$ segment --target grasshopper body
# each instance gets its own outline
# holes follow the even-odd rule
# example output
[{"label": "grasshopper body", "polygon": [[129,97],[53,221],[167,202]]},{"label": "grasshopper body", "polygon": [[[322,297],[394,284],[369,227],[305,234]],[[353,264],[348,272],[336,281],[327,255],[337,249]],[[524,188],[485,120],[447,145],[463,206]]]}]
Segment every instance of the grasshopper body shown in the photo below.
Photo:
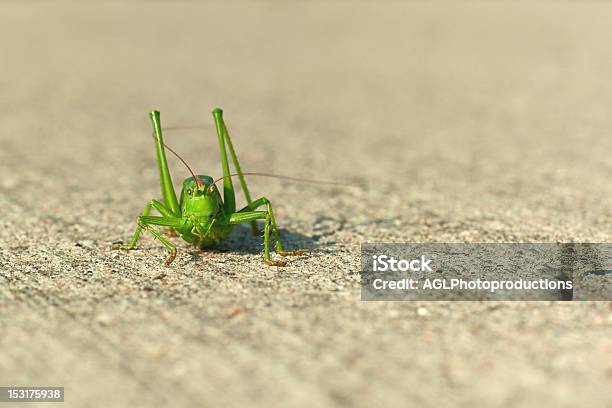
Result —
[{"label": "grasshopper body", "polygon": [[[285,251],[281,242],[271,203],[266,197],[252,200],[224,121],[221,109],[213,109],[213,115],[217,131],[223,174],[223,199],[214,179],[209,176],[195,175],[184,180],[179,200],[177,198],[171,178],[166,157],[159,112],[154,110],[150,115],[153,125],[163,203],[154,199],[147,204],[141,216],[137,217],[137,228],[129,244],[115,244],[114,249],[134,249],[142,231],[146,230],[161,242],[171,253],[164,263],[168,266],[175,260],[177,249],[156,227],[166,227],[174,231],[186,241],[201,248],[213,246],[228,236],[236,225],[250,221],[254,235],[258,234],[257,220],[264,220],[264,260],[268,265],[285,266],[285,261],[273,261],[270,255],[269,240],[273,238],[276,253],[283,256],[294,255],[302,255],[303,251]],[[238,177],[248,205],[237,211],[235,192],[232,180],[234,174]],[[237,173],[230,174],[227,149]],[[152,208],[161,214],[157,216],[149,215]]]}]

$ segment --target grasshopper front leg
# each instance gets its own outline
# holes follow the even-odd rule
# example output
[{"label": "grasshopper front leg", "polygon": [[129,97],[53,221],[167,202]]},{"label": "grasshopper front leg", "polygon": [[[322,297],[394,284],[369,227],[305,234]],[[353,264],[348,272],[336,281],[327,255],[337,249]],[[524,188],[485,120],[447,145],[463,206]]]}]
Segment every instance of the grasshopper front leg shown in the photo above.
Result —
[{"label": "grasshopper front leg", "polygon": [[[146,205],[143,211],[142,216],[148,216],[150,212],[151,208],[155,208],[159,213],[167,217],[173,217],[172,213],[161,203],[158,201],[153,199]],[[137,243],[139,237],[142,231],[142,227],[139,225],[136,229],[131,240],[129,244],[113,244],[113,249],[125,249],[129,250],[134,249]]]},{"label": "grasshopper front leg", "polygon": [[[299,250],[289,251],[285,251],[281,241],[279,232],[276,223],[271,203],[265,196],[252,202],[239,211],[231,215],[229,222],[231,224],[237,224],[245,222],[251,222],[262,219],[265,220],[264,229],[264,261],[271,266],[286,266],[286,261],[272,261],[270,255],[269,247],[270,231],[275,243],[275,252],[282,256],[294,256],[303,255],[305,251]],[[266,211],[254,211],[259,207],[265,205],[267,207]]]},{"label": "grasshopper front leg", "polygon": [[[143,229],[149,232],[157,239],[170,251],[170,255],[166,260],[164,265],[168,266],[173,262],[176,257],[177,253],[176,247],[158,231],[151,225],[167,226],[165,227],[176,228],[185,226],[185,221],[181,218],[174,217],[170,211],[162,204],[156,200],[152,200],[146,205],[142,215],[137,218],[137,227],[129,244],[117,244],[113,245],[113,249],[123,249],[130,250],[135,248],[139,237]],[[162,216],[148,216],[152,207],[158,210]]]}]

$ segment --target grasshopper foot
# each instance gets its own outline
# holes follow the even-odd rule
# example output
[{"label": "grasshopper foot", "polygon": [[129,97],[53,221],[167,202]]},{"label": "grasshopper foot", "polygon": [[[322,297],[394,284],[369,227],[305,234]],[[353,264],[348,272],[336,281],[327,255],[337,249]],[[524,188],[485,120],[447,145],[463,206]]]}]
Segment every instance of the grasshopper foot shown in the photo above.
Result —
[{"label": "grasshopper foot", "polygon": [[171,252],[171,253],[165,261],[164,264],[167,267],[169,267],[173,261],[174,261],[177,255],[177,250],[175,249],[174,248]]},{"label": "grasshopper foot", "polygon": [[130,250],[135,248],[130,246],[130,245],[122,243],[123,242],[117,242],[112,244],[111,249],[118,250]]},{"label": "grasshopper foot", "polygon": [[305,251],[301,250],[296,250],[292,251],[277,251],[278,254],[282,256],[300,256],[305,254]]},{"label": "grasshopper foot", "polygon": [[265,260],[265,263],[270,266],[284,267],[288,264],[287,263],[286,261],[279,261]]}]

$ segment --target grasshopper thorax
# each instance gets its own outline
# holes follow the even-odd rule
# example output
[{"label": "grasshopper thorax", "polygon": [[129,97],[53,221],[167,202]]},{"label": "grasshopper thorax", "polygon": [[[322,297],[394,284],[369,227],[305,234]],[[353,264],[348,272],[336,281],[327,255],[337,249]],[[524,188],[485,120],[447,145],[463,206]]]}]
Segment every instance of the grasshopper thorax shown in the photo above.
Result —
[{"label": "grasshopper thorax", "polygon": [[182,215],[194,215],[198,217],[209,218],[213,218],[222,211],[222,200],[218,190],[214,184],[211,177],[203,175],[197,175],[198,183],[192,176],[184,180],[180,197],[180,204]]}]

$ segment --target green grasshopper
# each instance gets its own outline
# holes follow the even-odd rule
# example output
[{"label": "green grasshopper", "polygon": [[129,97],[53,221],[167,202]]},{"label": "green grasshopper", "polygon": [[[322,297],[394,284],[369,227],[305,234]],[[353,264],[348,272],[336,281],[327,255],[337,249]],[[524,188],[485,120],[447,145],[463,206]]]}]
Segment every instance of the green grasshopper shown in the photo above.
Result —
[{"label": "green grasshopper", "polygon": [[[152,111],[150,115],[153,125],[163,202],[153,199],[146,205],[142,215],[137,217],[137,227],[129,244],[115,244],[112,248],[130,250],[135,248],[141,232],[146,230],[163,244],[171,252],[164,264],[168,266],[176,259],[177,251],[175,246],[153,226],[166,227],[183,238],[188,243],[203,248],[214,246],[227,237],[237,224],[250,222],[254,235],[259,235],[257,220],[264,220],[264,251],[263,256],[265,263],[271,266],[285,266],[287,262],[271,260],[269,244],[271,234],[274,241],[276,253],[282,256],[304,255],[304,251],[285,251],[281,241],[271,203],[265,196],[252,201],[244,176],[258,173],[243,173],[238,160],[223,118],[222,110],[217,108],[212,111],[217,131],[223,175],[217,180],[205,175],[195,175],[186,162],[164,143],[162,133],[159,111]],[[193,176],[183,180],[181,193],[178,201],[172,182],[165,152],[166,148],[176,155],[187,167]],[[238,177],[248,205],[236,212],[236,198],[232,180],[233,175]],[[226,149],[226,145],[237,173],[231,175]],[[215,184],[223,179],[223,200]],[[153,216],[149,215],[152,208],[158,211],[162,216]],[[265,210],[257,210],[265,205]]]}]

